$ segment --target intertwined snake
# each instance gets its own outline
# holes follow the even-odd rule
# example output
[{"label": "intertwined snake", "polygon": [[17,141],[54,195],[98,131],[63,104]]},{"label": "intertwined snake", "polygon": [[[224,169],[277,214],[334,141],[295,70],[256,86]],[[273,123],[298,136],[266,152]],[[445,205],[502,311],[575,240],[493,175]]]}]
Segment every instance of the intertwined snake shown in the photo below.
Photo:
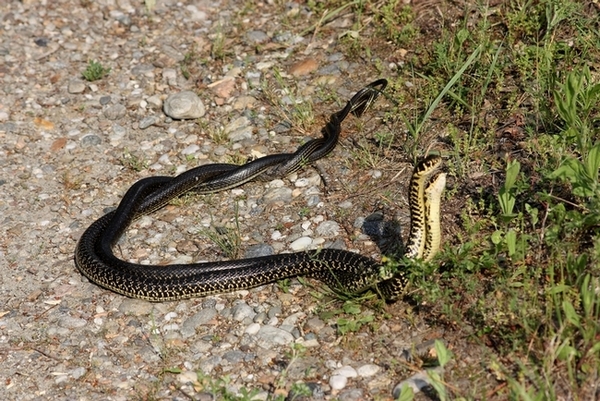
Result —
[{"label": "intertwined snake", "polygon": [[[266,156],[241,165],[225,164],[209,164],[192,169],[174,177],[159,176],[146,178],[137,182],[128,190],[116,210],[96,220],[82,235],[75,250],[75,262],[80,272],[97,285],[127,296],[154,301],[176,300],[250,288],[283,279],[302,275],[319,279],[335,290],[356,293],[371,289],[375,290],[385,299],[394,299],[401,295],[408,280],[402,271],[385,273],[382,265],[371,259],[349,251],[325,249],[228,261],[160,266],[135,264],[121,260],[114,255],[112,248],[126,228],[133,220],[159,209],[175,198],[187,192],[210,193],[232,188],[252,180],[267,180],[283,177],[330,153],[336,145],[341,131],[341,124],[350,113],[360,117],[386,87],[388,81],[381,79],[368,85],[355,94],[343,109],[331,115],[329,121],[322,130],[323,136],[305,143],[294,153],[285,153]],[[410,186],[411,231],[405,256],[412,258],[430,259],[438,251],[440,240],[440,199],[445,183],[445,173],[440,173],[441,159],[437,156],[430,156],[416,166]]]}]

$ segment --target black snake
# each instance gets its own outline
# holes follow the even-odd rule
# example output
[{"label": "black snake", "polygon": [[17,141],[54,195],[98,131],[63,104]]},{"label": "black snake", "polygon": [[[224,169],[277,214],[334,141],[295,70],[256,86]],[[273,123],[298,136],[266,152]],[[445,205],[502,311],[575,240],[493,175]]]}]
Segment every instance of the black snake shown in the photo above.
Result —
[{"label": "black snake", "polygon": [[[75,249],[75,262],[80,272],[97,285],[127,296],[154,301],[176,300],[254,287],[279,280],[302,275],[319,279],[333,289],[355,293],[374,288],[384,299],[396,299],[407,283],[403,272],[390,273],[374,260],[349,251],[330,249],[324,249],[246,259],[215,262],[161,266],[135,264],[118,259],[111,249],[131,222],[162,207],[175,198],[187,192],[210,193],[232,188],[252,180],[269,180],[283,177],[329,154],[337,144],[343,120],[351,113],[360,118],[387,85],[386,79],[379,79],[357,92],[343,109],[333,114],[322,131],[323,137],[310,140],[293,153],[274,154],[254,160],[242,165],[224,164],[209,164],[192,169],[174,177],[159,176],[145,178],[135,183],[124,196],[117,209],[96,220],[82,235]],[[434,156],[426,159],[416,167],[411,184],[411,232],[406,256],[416,258],[433,256],[439,245],[439,200],[445,181],[445,174],[439,173],[441,158]]]}]

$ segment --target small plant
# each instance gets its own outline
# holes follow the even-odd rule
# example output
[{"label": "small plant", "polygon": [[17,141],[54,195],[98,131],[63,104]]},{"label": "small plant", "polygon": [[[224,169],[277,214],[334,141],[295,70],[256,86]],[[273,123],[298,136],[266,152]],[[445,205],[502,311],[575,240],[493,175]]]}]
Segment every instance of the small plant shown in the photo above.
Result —
[{"label": "small plant", "polygon": [[130,152],[129,150],[125,149],[121,158],[120,161],[123,166],[131,169],[138,172],[145,170],[148,166],[148,162],[140,157]]},{"label": "small plant", "polygon": [[103,78],[104,76],[108,75],[111,69],[110,68],[106,68],[100,63],[94,60],[90,60],[86,68],[82,73],[82,75],[87,81],[91,82],[96,81]]}]

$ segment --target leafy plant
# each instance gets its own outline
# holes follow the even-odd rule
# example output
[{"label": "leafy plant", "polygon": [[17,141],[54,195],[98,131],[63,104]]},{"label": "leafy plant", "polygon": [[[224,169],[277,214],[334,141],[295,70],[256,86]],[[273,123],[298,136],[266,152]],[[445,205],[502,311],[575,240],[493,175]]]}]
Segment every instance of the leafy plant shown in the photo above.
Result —
[{"label": "leafy plant", "polygon": [[82,76],[88,81],[92,82],[103,78],[104,76],[108,75],[111,69],[110,68],[106,68],[100,63],[94,60],[90,60],[86,68],[82,73]]}]

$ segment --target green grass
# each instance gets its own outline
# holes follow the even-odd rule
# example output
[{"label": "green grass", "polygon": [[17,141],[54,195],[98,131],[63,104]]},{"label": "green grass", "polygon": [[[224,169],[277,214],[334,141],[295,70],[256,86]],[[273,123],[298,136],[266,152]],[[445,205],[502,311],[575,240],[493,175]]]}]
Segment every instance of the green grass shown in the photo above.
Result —
[{"label": "green grass", "polygon": [[[489,370],[498,374],[500,391],[489,393],[502,398],[527,399],[591,399],[600,373],[600,174],[600,78],[595,67],[600,63],[598,9],[590,2],[547,0],[502,2],[492,9],[484,2],[469,2],[463,10],[452,9],[432,33],[423,10],[392,0],[384,2],[360,2],[349,5],[357,16],[351,33],[342,37],[349,54],[384,59],[401,47],[409,50],[387,93],[395,108],[386,114],[386,126],[395,128],[392,136],[382,127],[378,139],[354,151],[357,164],[373,168],[384,163],[389,149],[401,149],[413,160],[433,148],[444,155],[454,183],[446,195],[444,212],[456,215],[456,224],[435,264],[415,266],[412,273],[412,299],[431,306],[422,310],[435,320],[454,328],[466,321],[474,328],[473,340],[490,346]],[[320,10],[337,10],[343,2],[329,2]],[[482,398],[476,389],[453,395]]]}]

